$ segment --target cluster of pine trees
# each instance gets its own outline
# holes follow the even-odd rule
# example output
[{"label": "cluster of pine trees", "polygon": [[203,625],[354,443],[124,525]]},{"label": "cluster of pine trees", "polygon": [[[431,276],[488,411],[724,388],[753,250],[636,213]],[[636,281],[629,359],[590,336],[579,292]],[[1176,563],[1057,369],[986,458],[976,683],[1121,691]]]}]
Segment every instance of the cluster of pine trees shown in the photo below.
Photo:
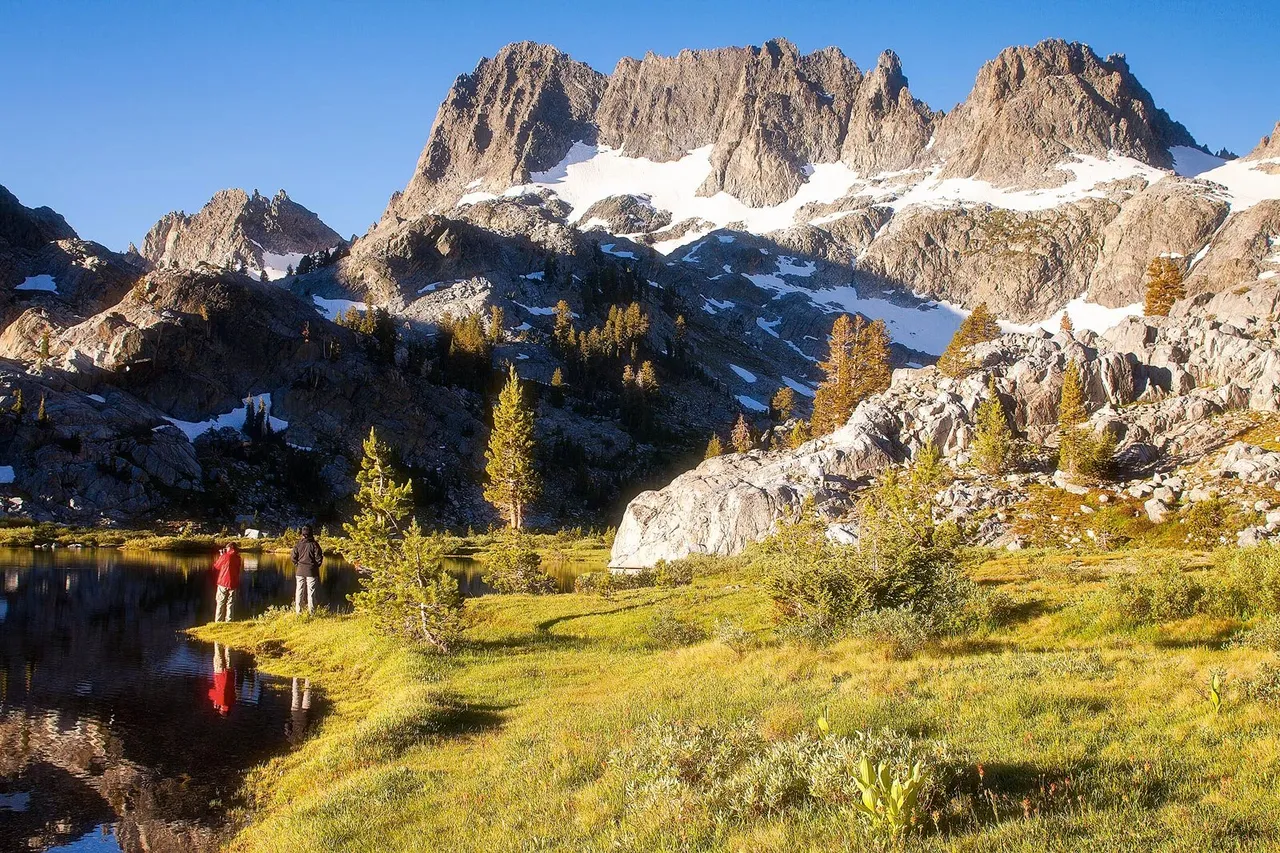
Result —
[{"label": "cluster of pine trees", "polygon": [[888,388],[891,380],[890,348],[891,340],[883,320],[868,322],[860,315],[842,315],[834,322],[829,341],[829,357],[819,365],[827,376],[815,393],[811,427],[816,436],[827,435],[844,424],[861,401]]},{"label": "cluster of pine trees", "polygon": [[1185,297],[1182,270],[1172,258],[1162,256],[1152,260],[1148,267],[1144,311],[1147,316],[1168,316],[1173,305],[1176,301]]},{"label": "cluster of pine trees", "polygon": [[246,401],[246,414],[242,429],[243,434],[252,442],[264,441],[270,439],[274,434],[271,418],[264,398],[251,398]]}]

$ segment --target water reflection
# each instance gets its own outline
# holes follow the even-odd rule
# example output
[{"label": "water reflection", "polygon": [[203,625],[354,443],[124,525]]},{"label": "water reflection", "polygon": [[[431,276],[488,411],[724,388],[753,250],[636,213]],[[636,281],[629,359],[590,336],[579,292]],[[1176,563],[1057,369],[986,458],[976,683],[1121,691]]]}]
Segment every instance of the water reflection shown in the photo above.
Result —
[{"label": "water reflection", "polygon": [[[162,555],[127,555],[111,552],[0,552],[5,620],[0,628],[0,850],[216,850],[223,838],[225,815],[240,790],[244,771],[299,742],[295,713],[316,708],[317,690],[308,683],[306,701],[294,702],[291,680],[263,676],[249,655],[192,641],[179,631],[212,616],[212,585],[208,559]],[[292,579],[270,561],[256,560],[253,573],[246,573],[241,586],[250,612],[288,600]],[[325,579],[326,593],[339,602],[355,579],[339,567]]]}]

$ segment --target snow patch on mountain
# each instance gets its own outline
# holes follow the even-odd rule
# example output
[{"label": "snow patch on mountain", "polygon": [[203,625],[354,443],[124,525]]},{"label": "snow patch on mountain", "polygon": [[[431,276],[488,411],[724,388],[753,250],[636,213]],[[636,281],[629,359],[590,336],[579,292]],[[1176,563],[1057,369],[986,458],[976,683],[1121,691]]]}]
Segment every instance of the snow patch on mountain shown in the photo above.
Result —
[{"label": "snow patch on mountain", "polygon": [[320,312],[330,320],[335,321],[342,315],[353,308],[363,312],[368,310],[367,303],[344,299],[330,299],[313,295],[313,303]]},{"label": "snow patch on mountain", "polygon": [[[209,430],[227,428],[240,429],[244,426],[249,406],[257,406],[260,399],[265,405],[269,413],[272,407],[271,393],[246,397],[245,404],[226,413],[220,414],[201,422],[189,422],[166,416],[168,422],[179,429],[192,441]],[[288,428],[289,422],[268,414],[268,419],[274,432],[281,432]]]},{"label": "snow patch on mountain", "polygon": [[751,411],[761,413],[769,411],[769,407],[749,396],[745,395],[737,395],[736,399],[743,407]]},{"label": "snow patch on mountain", "polygon": [[756,375],[742,367],[731,363],[729,366],[731,370],[741,378],[745,382],[754,384],[757,380]]},{"label": "snow patch on mountain", "polygon": [[15,290],[32,291],[58,292],[57,283],[53,276],[46,274],[39,275],[28,277],[20,284],[16,285]]}]

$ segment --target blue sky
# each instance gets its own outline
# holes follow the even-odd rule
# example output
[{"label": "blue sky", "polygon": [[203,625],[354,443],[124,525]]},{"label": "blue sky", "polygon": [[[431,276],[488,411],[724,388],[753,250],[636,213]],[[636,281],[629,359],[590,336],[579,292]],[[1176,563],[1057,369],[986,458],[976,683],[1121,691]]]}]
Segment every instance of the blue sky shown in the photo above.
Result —
[{"label": "blue sky", "polygon": [[390,194],[406,184],[440,101],[454,78],[509,41],[528,39],[552,43],[600,70],[609,71],[621,56],[760,42],[783,35],[806,51],[835,44],[865,69],[888,47],[900,54],[914,93],[935,108],[948,110],[965,97],[981,64],[1004,47],[1054,37],[1085,41],[1101,54],[1121,51],[1156,101],[1208,146],[1246,152],[1280,120],[1280,3],[1088,2],[913,3],[737,0],[733,2],[496,2],[237,2],[57,2],[53,0],[0,0],[0,76],[6,91],[0,111],[0,181],[28,205],[48,205],[64,214],[81,235],[120,250],[170,209],[196,210],[218,189],[235,186],[271,193],[282,187],[345,235],[363,232],[380,214]]}]

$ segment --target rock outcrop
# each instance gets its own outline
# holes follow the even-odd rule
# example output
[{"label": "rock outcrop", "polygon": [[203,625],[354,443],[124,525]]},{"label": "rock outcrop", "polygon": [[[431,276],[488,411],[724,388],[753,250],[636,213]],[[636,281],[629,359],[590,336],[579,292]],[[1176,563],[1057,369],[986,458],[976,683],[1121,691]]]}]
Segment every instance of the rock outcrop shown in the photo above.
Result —
[{"label": "rock outcrop", "polygon": [[[629,506],[618,529],[610,565],[635,568],[696,553],[732,554],[767,535],[779,519],[793,518],[804,500],[812,497],[825,516],[836,521],[851,509],[852,498],[869,477],[931,443],[949,458],[964,462],[973,433],[977,409],[993,382],[1018,431],[1034,443],[1055,443],[1063,369],[1071,360],[1080,365],[1094,429],[1111,433],[1119,443],[1117,458],[1121,465],[1141,466],[1205,453],[1222,440],[1211,419],[1235,409],[1280,411],[1280,321],[1253,312],[1269,298],[1261,297],[1252,304],[1219,302],[1222,316],[1208,316],[1184,303],[1178,317],[1131,319],[1102,337],[1088,331],[1051,337],[1010,334],[972,348],[975,373],[959,381],[940,375],[935,368],[896,371],[891,389],[862,403],[845,426],[794,451],[729,455],[708,460],[662,489],[640,494]],[[1271,287],[1269,301],[1280,299],[1280,286]],[[1152,405],[1129,406],[1139,400]]]},{"label": "rock outcrop", "polygon": [[291,266],[296,268],[303,255],[335,249],[346,242],[311,211],[291,200],[282,189],[269,199],[255,191],[250,195],[239,189],[218,191],[200,211],[190,216],[180,211],[167,214],[154,225],[144,238],[141,255],[157,267],[193,269],[202,264],[245,272],[255,277],[282,278]]}]

